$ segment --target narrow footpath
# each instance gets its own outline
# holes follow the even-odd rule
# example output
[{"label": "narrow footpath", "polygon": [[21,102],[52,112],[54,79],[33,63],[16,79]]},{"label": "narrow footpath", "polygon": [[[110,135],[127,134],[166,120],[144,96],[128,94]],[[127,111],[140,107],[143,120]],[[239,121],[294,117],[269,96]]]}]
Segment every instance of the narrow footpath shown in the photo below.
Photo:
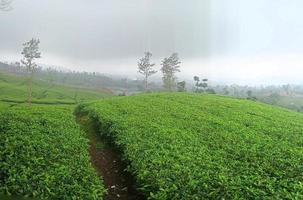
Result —
[{"label": "narrow footpath", "polygon": [[124,163],[122,162],[118,153],[114,149],[111,145],[101,138],[97,128],[87,115],[81,115],[77,116],[77,121],[80,125],[82,129],[86,132],[88,137],[90,141],[89,152],[92,163],[98,174],[103,181],[105,186],[107,190],[107,194],[104,199],[107,200],[142,200],[146,199],[143,195],[138,192],[134,187],[134,183],[133,179],[130,174],[125,171],[126,167]]}]

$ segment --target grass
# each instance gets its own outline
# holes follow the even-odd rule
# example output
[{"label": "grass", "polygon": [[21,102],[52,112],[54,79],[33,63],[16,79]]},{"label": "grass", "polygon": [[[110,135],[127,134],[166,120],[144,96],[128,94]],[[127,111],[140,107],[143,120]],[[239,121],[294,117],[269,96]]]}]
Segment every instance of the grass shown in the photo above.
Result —
[{"label": "grass", "polygon": [[[33,103],[42,104],[74,104],[79,102],[92,100],[99,99],[106,97],[113,95],[107,91],[100,91],[92,89],[84,88],[80,88],[55,84],[50,84],[49,82],[40,80],[34,80],[33,85]],[[21,77],[2,73],[0,71],[0,101],[18,103],[25,103],[27,100],[27,80],[25,77]]]},{"label": "grass", "polygon": [[135,176],[141,191],[151,199],[303,199],[303,178],[302,174],[303,166],[303,115],[298,113],[256,102],[213,95],[202,95],[177,93],[167,94],[150,94],[127,97],[111,98],[79,106],[77,112],[86,112],[99,124],[101,134],[111,138],[122,152],[124,160],[130,163],[128,169]]},{"label": "grass", "polygon": [[72,107],[58,106],[34,106],[30,108],[26,106],[18,106],[14,107],[0,109],[0,193],[12,195],[34,197],[38,199],[101,199],[105,193],[105,188],[91,165],[88,153],[88,141],[76,123],[72,111]]}]

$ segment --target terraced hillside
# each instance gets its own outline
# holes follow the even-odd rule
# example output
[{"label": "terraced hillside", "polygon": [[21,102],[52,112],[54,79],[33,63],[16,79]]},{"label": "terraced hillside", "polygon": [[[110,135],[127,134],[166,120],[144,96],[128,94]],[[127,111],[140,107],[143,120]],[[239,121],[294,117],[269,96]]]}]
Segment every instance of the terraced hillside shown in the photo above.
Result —
[{"label": "terraced hillside", "polygon": [[129,164],[128,170],[135,176],[139,188],[147,197],[154,199],[303,199],[303,115],[301,114],[255,102],[213,95],[202,95],[177,93],[167,94],[150,94],[127,97],[116,97],[81,105],[78,109],[78,112],[86,113],[98,123],[101,134],[112,139],[123,155],[123,159]]},{"label": "terraced hillside", "polygon": [[[99,99],[105,97],[111,96],[112,94],[109,90],[103,89],[95,89],[74,87],[50,83],[46,81],[38,80],[34,80],[33,85],[33,103],[48,104],[62,103],[69,104],[74,104],[83,101]],[[27,80],[25,77],[21,77],[13,75],[5,74],[0,72],[0,101],[18,103],[24,103],[27,99]]]}]

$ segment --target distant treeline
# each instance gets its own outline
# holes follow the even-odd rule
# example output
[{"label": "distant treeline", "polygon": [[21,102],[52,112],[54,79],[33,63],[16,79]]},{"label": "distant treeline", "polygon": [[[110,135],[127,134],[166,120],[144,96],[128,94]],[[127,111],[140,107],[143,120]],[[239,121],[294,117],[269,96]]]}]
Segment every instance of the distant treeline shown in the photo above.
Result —
[{"label": "distant treeline", "polygon": [[[202,78],[204,79],[195,76],[191,81],[187,81],[186,86],[186,92],[197,92],[214,93],[222,95],[231,96],[239,98],[243,98],[252,100],[256,100],[270,104],[277,105],[298,111],[303,111],[303,85],[293,85],[287,84],[283,85],[261,86],[252,87],[234,84],[230,85],[224,85],[212,84],[208,82],[208,79]],[[128,95],[134,93],[145,91],[145,80],[134,80],[123,78],[112,77],[96,72],[83,72],[63,70],[58,70],[54,68],[37,67],[35,74],[35,78],[49,82],[51,84],[55,83],[80,87],[85,87],[97,89],[102,89],[106,88],[112,91],[116,94]],[[27,74],[26,68],[22,66],[19,62],[11,63],[0,62],[0,71],[22,76],[26,76]],[[149,91],[164,91],[162,83],[158,82],[149,82]],[[183,81],[184,83],[183,87],[185,87],[185,81]]]},{"label": "distant treeline", "polygon": [[247,99],[260,101],[269,104],[284,107],[296,111],[303,112],[303,85],[294,85],[288,84],[282,85],[262,86],[254,87],[246,86],[242,86],[234,84],[234,85],[225,86],[219,85],[213,87],[217,94],[227,95],[239,98],[247,98]]}]

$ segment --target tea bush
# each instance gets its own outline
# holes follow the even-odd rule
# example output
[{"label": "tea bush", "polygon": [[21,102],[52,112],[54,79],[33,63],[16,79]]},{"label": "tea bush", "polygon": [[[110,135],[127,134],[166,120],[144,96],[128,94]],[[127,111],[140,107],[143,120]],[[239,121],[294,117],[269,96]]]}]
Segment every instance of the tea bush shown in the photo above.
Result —
[{"label": "tea bush", "polygon": [[0,193],[6,194],[27,196],[39,199],[101,199],[105,191],[104,187],[90,163],[88,152],[88,142],[75,121],[71,108],[57,107],[35,107],[29,108],[25,107],[11,108],[0,112]]},{"label": "tea bush", "polygon": [[175,93],[165,94],[149,94],[126,97],[113,98],[82,105],[78,108],[78,112],[87,112],[100,125],[100,133],[111,138],[123,153],[123,157],[129,164],[128,170],[134,174],[141,190],[151,199],[252,199],[303,199],[303,115],[283,109],[251,101],[213,95],[207,95]]}]

